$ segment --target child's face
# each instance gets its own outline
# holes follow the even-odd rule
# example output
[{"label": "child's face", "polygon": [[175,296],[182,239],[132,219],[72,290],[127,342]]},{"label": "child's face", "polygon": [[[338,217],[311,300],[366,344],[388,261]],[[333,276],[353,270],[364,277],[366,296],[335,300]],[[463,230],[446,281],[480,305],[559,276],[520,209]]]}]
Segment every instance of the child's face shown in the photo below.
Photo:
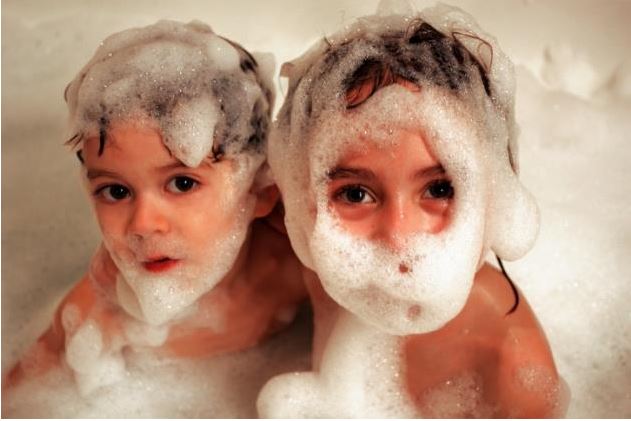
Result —
[{"label": "child's face", "polygon": [[381,243],[396,250],[407,235],[421,233],[438,233],[446,227],[453,204],[453,187],[443,168],[430,151],[419,133],[399,129],[394,132],[394,141],[386,145],[377,143],[368,138],[358,141],[344,153],[334,169],[330,172],[327,190],[330,208],[336,216],[341,226],[352,234]]},{"label": "child's face", "polygon": [[253,216],[248,190],[236,185],[233,179],[235,163],[231,160],[224,160],[216,163],[204,162],[196,168],[187,167],[170,154],[157,130],[113,124],[109,129],[102,155],[98,156],[99,138],[91,138],[84,142],[83,153],[86,179],[94,208],[107,248],[139,300],[139,312],[147,319],[162,320],[167,313],[176,313],[219,281],[231,267],[241,246],[249,223]]},{"label": "child's face", "polygon": [[378,131],[372,135],[360,134],[360,138],[342,142],[339,146],[346,147],[330,167],[326,164],[316,168],[312,180],[323,180],[320,171],[326,172],[326,188],[314,185],[318,209],[310,244],[313,267],[328,294],[340,305],[383,331],[399,335],[427,332],[439,328],[461,310],[469,291],[479,256],[478,240],[472,235],[477,225],[456,220],[456,191],[448,174],[426,143],[421,132],[392,127],[392,130]]}]

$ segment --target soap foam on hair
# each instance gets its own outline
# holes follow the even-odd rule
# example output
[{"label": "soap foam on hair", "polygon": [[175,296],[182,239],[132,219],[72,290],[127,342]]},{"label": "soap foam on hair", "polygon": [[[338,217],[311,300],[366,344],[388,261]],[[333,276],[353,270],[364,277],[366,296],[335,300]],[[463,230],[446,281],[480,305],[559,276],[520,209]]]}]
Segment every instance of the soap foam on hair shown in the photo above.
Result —
[{"label": "soap foam on hair", "polygon": [[[258,406],[261,416],[394,416],[399,417],[419,415],[405,398],[398,401],[392,395],[405,389],[396,380],[402,375],[400,354],[388,369],[379,373],[381,383],[366,378],[378,364],[379,354],[348,355],[354,346],[367,349],[383,345],[390,354],[399,348],[395,336],[440,328],[463,307],[475,273],[490,249],[504,259],[518,259],[532,247],[538,231],[540,217],[534,200],[517,179],[518,167],[516,137],[518,132],[514,118],[514,81],[512,65],[495,40],[480,29],[471,16],[454,7],[438,6],[411,17],[398,15],[362,18],[284,67],[289,78],[289,91],[271,135],[268,160],[284,198],[286,226],[293,246],[302,263],[317,272],[327,293],[348,311],[343,318],[354,328],[345,330],[340,319],[329,341],[318,373],[288,374],[269,382],[259,398]],[[450,225],[440,235],[420,235],[408,240],[411,250],[403,255],[390,252],[345,232],[328,209],[327,173],[335,167],[349,146],[367,138],[388,148],[395,130],[419,131],[445,170],[454,187],[454,210]],[[347,110],[345,98],[346,82],[361,65],[372,59],[388,62],[390,53],[382,48],[382,35],[398,31],[401,36],[420,21],[427,22],[444,35],[461,37],[470,54],[485,70],[492,90],[489,94],[478,76],[454,91],[440,85],[431,74],[414,74],[421,93],[412,93],[397,85],[382,88],[357,108]],[[399,269],[400,261],[409,262],[413,272],[423,274],[406,284]],[[471,381],[460,386],[463,403],[478,398],[468,393]],[[454,271],[453,282],[443,283],[446,267]],[[449,262],[450,253],[466,259]],[[492,51],[492,61],[488,59],[488,46]],[[467,68],[475,75],[477,67]]]},{"label": "soap foam on hair", "polygon": [[148,27],[131,29],[114,34],[105,39],[92,58],[67,88],[66,96],[70,112],[69,135],[80,141],[88,136],[97,136],[114,121],[146,125],[157,125],[165,144],[177,159],[191,167],[196,167],[211,154],[236,158],[246,154],[256,157],[248,171],[253,172],[262,164],[272,98],[269,76],[259,72],[252,56],[216,34],[206,25],[196,20],[188,24],[171,21],[161,21]]}]

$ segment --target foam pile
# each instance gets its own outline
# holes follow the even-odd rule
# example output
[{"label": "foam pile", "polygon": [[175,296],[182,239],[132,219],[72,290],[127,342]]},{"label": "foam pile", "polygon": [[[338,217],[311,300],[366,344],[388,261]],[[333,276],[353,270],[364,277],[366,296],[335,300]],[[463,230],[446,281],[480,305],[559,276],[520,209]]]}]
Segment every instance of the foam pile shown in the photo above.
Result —
[{"label": "foam pile", "polygon": [[362,322],[352,314],[342,311],[332,332],[323,355],[322,364],[318,372],[288,373],[272,378],[263,388],[258,396],[257,407],[259,416],[263,418],[410,418],[418,416],[416,409],[404,390],[403,377],[400,373],[400,338],[385,334]]},{"label": "foam pile", "polygon": [[171,21],[161,21],[148,27],[130,29],[113,35],[104,40],[94,56],[66,89],[66,98],[70,112],[69,130],[71,136],[83,137],[97,134],[113,121],[141,121],[149,119],[157,121],[167,146],[176,158],[193,168],[211,154],[217,157],[231,155],[250,149],[256,158],[255,168],[262,162],[264,149],[264,134],[267,128],[272,97],[271,82],[260,77],[256,70],[256,61],[252,56],[236,44],[214,34],[209,26],[197,21],[187,24]]},{"label": "foam pile", "polygon": [[104,384],[86,395],[76,386],[75,377],[67,366],[52,370],[43,376],[29,380],[10,390],[10,395],[3,397],[2,417],[18,418],[256,418],[254,403],[262,384],[272,376],[289,371],[306,369],[309,364],[310,331],[308,318],[304,314],[298,316],[298,323],[258,347],[241,352],[200,359],[163,359],[150,356],[143,352],[130,352],[124,355],[126,363],[120,380],[114,384]]},{"label": "foam pile", "polygon": [[[326,291],[338,302],[378,328],[397,334],[421,333],[441,326],[462,308],[476,271],[490,249],[503,259],[512,260],[521,257],[532,247],[538,231],[539,213],[533,198],[518,181],[517,128],[514,119],[514,82],[512,65],[492,37],[482,31],[469,15],[456,8],[440,6],[423,11],[417,16],[366,17],[313,48],[302,57],[283,68],[289,78],[289,92],[270,140],[269,161],[284,198],[287,228],[293,245],[302,262],[319,273]],[[326,190],[327,174],[334,168],[350,145],[364,137],[383,146],[394,141],[393,129],[420,131],[451,179],[455,189],[455,213],[451,227],[436,235],[420,235],[413,239],[415,256],[389,256],[386,250],[378,250],[368,261],[367,248],[356,236],[344,239],[329,210]],[[394,47],[407,78],[422,88],[420,93],[414,95],[395,85],[380,90],[357,109],[347,111],[344,99],[345,84],[358,68],[368,61],[391,62]],[[462,58],[460,65],[441,41],[431,44],[426,40],[442,36],[436,30],[455,38],[471,56]],[[401,261],[418,261],[407,281],[391,287],[388,271],[395,274]],[[434,310],[426,312],[428,319],[409,320],[407,316],[411,304],[428,305],[421,297],[433,302]],[[367,290],[377,288],[386,298],[380,301],[366,300]],[[376,277],[358,269],[368,266]],[[449,263],[457,254],[462,260],[457,264]],[[435,30],[428,29],[421,22],[428,22]],[[479,76],[485,68],[486,80]],[[305,192],[311,192],[309,200],[305,200]],[[396,36],[400,41],[389,41]]]},{"label": "foam pile", "polygon": [[[290,78],[288,96],[272,132],[268,160],[283,194],[286,213],[286,224],[292,244],[302,262],[317,273],[326,292],[344,309],[327,343],[318,373],[301,373],[273,379],[262,391],[258,404],[261,415],[286,417],[309,416],[365,416],[404,417],[415,415],[414,405],[405,397],[400,382],[402,367],[398,335],[421,333],[440,328],[463,308],[476,272],[490,249],[509,261],[523,256],[532,246],[538,232],[539,214],[533,198],[519,182],[514,107],[514,82],[512,65],[491,36],[482,32],[470,16],[455,8],[440,5],[413,16],[395,15],[363,18],[340,33],[326,39],[294,62],[284,66],[283,73]],[[437,233],[409,233],[397,250],[349,232],[330,206],[329,175],[358,144],[371,142],[385,152],[397,144],[402,132],[420,133],[454,186],[454,207],[449,226]],[[356,108],[346,109],[346,86],[363,65],[372,62],[388,63],[421,89],[414,93],[397,84],[382,88]],[[481,409],[485,403],[476,403],[476,382],[468,381],[460,389],[464,395],[436,392],[436,412],[448,416],[440,400],[466,401]],[[356,348],[375,352],[352,354]],[[408,270],[400,271],[402,261]]]}]

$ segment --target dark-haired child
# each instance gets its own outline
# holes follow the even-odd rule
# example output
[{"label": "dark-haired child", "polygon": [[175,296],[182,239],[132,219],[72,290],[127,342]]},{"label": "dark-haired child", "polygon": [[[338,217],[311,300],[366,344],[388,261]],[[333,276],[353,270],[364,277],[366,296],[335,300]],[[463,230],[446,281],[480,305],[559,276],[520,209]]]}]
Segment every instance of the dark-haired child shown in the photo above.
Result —
[{"label": "dark-haired child", "polygon": [[259,414],[265,417],[548,417],[563,414],[565,404],[560,381],[546,338],[529,305],[506,276],[485,262],[491,249],[501,259],[514,260],[525,254],[534,242],[539,225],[537,205],[518,180],[512,66],[491,37],[483,34],[468,15],[445,6],[426,10],[418,16],[369,16],[314,47],[303,57],[283,67],[290,84],[288,94],[271,136],[268,159],[284,200],[287,229],[298,257],[312,272],[306,275],[315,313],[313,372],[278,376],[266,385],[258,399]]}]

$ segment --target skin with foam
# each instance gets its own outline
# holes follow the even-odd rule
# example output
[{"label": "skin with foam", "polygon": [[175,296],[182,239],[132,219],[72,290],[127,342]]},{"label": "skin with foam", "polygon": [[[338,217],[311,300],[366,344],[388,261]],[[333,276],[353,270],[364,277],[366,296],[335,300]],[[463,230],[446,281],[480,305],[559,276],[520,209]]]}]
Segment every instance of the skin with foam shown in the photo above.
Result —
[{"label": "skin with foam", "polygon": [[249,193],[248,183],[233,183],[235,162],[227,160],[216,164],[204,163],[197,167],[187,167],[170,155],[156,130],[114,126],[109,132],[108,144],[102,155],[98,156],[98,139],[90,138],[84,143],[83,153],[87,184],[106,247],[120,271],[117,281],[117,296],[123,308],[136,318],[154,325],[160,325],[172,319],[220,281],[233,265],[246,236],[254,211],[256,196]]},{"label": "skin with foam", "polygon": [[[3,392],[17,387],[15,396],[36,386],[39,376],[70,370],[81,398],[94,397],[97,391],[126,379],[127,356],[136,353],[142,357],[206,357],[251,347],[267,336],[289,324],[306,292],[300,281],[300,267],[273,215],[264,220],[253,220],[271,214],[279,194],[267,175],[264,152],[272,99],[270,85],[253,56],[234,43],[216,35],[200,21],[185,24],[163,20],[154,25],[114,34],[103,42],[92,59],[79,73],[64,93],[69,107],[69,143],[77,148],[85,181],[103,236],[103,243],[92,259],[89,273],[70,291],[58,307],[52,325],[8,375]],[[11,407],[19,411],[20,403],[10,398]]]},{"label": "skin with foam", "polygon": [[[479,271],[489,249],[503,258],[514,259],[529,251],[538,231],[538,211],[533,199],[517,180],[517,171],[511,64],[492,39],[481,32],[469,16],[455,9],[440,6],[417,16],[367,17],[312,49],[301,58],[284,67],[289,78],[289,92],[270,142],[269,162],[283,194],[289,235],[301,261],[318,275],[309,287],[316,313],[314,372],[281,376],[271,380],[262,391],[257,405],[262,416],[388,416],[403,417],[419,415],[417,395],[427,391],[401,377],[411,354],[398,354],[412,342],[398,335],[428,332],[442,327],[463,309],[464,341],[477,339],[465,333],[477,323],[475,307],[496,309],[507,286],[485,266]],[[405,137],[416,137],[418,150],[407,150],[415,163],[429,152],[443,168],[455,191],[448,222],[440,229],[423,230],[423,222],[414,229],[399,232],[395,241],[370,236],[389,220],[375,220],[362,226],[338,208],[341,191],[330,192],[331,174],[346,166],[347,155],[361,149],[356,145],[363,142],[369,156],[372,147],[399,157]],[[389,63],[397,53],[402,62],[420,50],[429,60],[401,70],[418,88],[410,91],[403,83],[381,88],[357,108],[348,109],[344,101],[345,85],[355,70],[372,60]],[[554,385],[557,377],[548,347],[532,313],[522,299],[520,315],[505,322],[494,310],[488,319],[502,328],[489,350],[494,350],[508,337],[518,338],[513,329],[525,321],[536,345],[518,363],[513,354],[522,355],[522,348],[509,350],[500,369],[509,371],[520,365],[541,364]],[[526,390],[511,378],[501,380],[486,372],[485,386],[514,391],[510,399],[491,394],[483,398],[499,404],[492,414],[549,414],[556,401],[544,392],[529,402],[515,398]],[[477,58],[462,72],[471,72],[468,78],[444,65],[440,42],[445,36],[419,23],[425,21],[444,33],[457,32],[478,40],[468,52]],[[441,360],[406,367],[419,384],[424,370],[450,376]],[[387,206],[397,189],[385,189],[374,195],[376,206]],[[492,66],[484,61],[477,47],[485,41],[495,52]],[[410,69],[434,67],[437,71],[416,75]],[[486,350],[478,344],[474,358],[486,358]],[[400,174],[407,166],[394,163],[391,173]],[[366,159],[359,169],[377,171]],[[463,372],[478,364],[469,362],[457,368]],[[487,87],[477,74],[486,69]],[[420,340],[413,343],[432,346],[431,342]],[[475,273],[493,281],[481,282]],[[478,299],[492,293],[491,300]],[[426,411],[436,417],[446,414]],[[290,395],[293,405],[284,404]],[[385,187],[382,179],[374,184]],[[307,394],[316,398],[300,398]]]}]

